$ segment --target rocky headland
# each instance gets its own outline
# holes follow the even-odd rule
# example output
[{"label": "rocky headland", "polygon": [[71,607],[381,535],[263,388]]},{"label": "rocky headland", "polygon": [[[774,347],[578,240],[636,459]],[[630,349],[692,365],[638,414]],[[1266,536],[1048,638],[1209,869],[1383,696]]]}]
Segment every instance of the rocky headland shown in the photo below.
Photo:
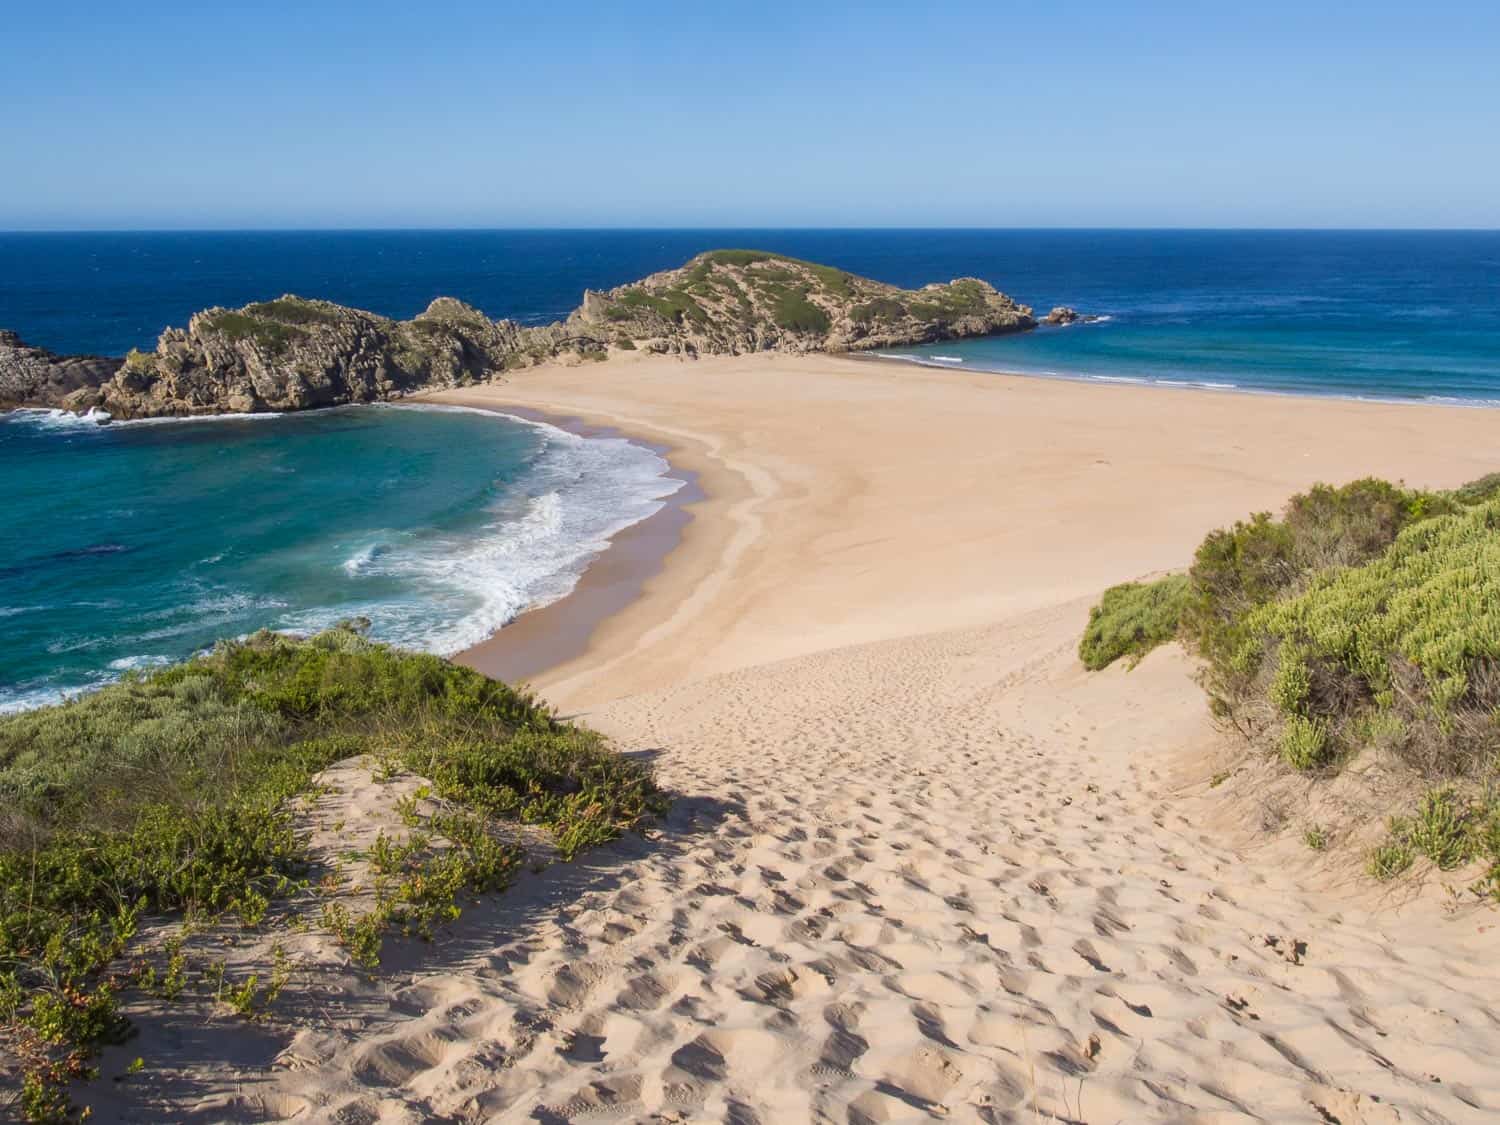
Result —
[{"label": "rocky headland", "polygon": [[562,321],[540,327],[493,319],[454,298],[439,298],[413,319],[402,321],[328,302],[289,295],[235,309],[211,308],[193,315],[186,329],[167,328],[152,352],[132,350],[126,357],[62,356],[24,344],[12,333],[0,331],[0,411],[28,406],[102,412],[116,418],[283,411],[391,399],[422,391],[464,386],[549,360],[596,361],[625,350],[688,356],[761,352],[847,352],[1021,331],[1037,326],[1031,309],[972,277],[910,291],[828,267],[762,251],[722,250],[704,253],[682,266],[606,292],[585,291],[581,306]]}]

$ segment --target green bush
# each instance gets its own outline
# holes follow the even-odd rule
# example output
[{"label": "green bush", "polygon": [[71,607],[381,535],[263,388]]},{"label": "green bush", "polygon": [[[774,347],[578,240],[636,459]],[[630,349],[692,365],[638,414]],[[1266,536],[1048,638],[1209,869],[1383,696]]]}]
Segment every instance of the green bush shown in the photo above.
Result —
[{"label": "green bush", "polygon": [[907,308],[899,299],[886,297],[880,297],[856,306],[850,312],[851,321],[863,325],[883,321],[897,321],[907,315]]},{"label": "green bush", "polygon": [[1465,505],[1473,505],[1500,498],[1500,472],[1488,474],[1464,485],[1454,491],[1453,496],[1458,503]]},{"label": "green bush", "polygon": [[[255,303],[245,306],[244,312],[250,316],[275,320],[298,325],[336,323],[340,318],[339,313],[325,302],[311,301],[292,296],[285,296],[271,301]],[[419,320],[413,323],[425,323]]]},{"label": "green bush", "polygon": [[249,340],[271,355],[278,355],[284,352],[292,342],[305,338],[308,334],[305,328],[234,311],[224,311],[213,314],[207,321],[208,326],[233,341]]},{"label": "green bush", "polygon": [[778,326],[787,331],[826,333],[831,325],[830,317],[825,311],[809,301],[805,295],[795,290],[786,290],[777,297],[773,306],[773,319]]},{"label": "green bush", "polygon": [[[309,856],[288,804],[322,769],[342,759],[369,752],[429,777],[439,794],[469,810],[434,820],[433,830],[452,845],[384,886],[375,915],[345,922],[351,947],[366,964],[378,955],[379,931],[390,924],[423,936],[456,914],[458,892],[497,889],[523,861],[523,852],[490,826],[504,819],[549,829],[565,858],[619,834],[665,808],[648,768],[615,754],[595,734],[559,721],[532,697],[435,657],[392,650],[342,626],[303,641],[264,632],[191,661],[113,685],[60,705],[0,719],[0,796],[8,810],[0,825],[0,1033],[30,1063],[26,1078],[40,1108],[57,1082],[86,1072],[89,1054],[124,1033],[118,991],[140,982],[119,967],[144,915],[238,916],[248,925],[262,925],[271,903],[304,886]],[[219,993],[247,1011],[258,993],[253,981],[225,994],[221,974]]]},{"label": "green bush", "polygon": [[1330,753],[1330,742],[1326,725],[1321,720],[1308,718],[1301,715],[1291,715],[1284,721],[1280,741],[1280,755],[1289,765],[1298,770],[1310,770],[1325,763]]},{"label": "green bush", "polygon": [[1177,574],[1149,583],[1125,583],[1106,590],[1099,604],[1093,608],[1079,648],[1079,656],[1086,667],[1093,670],[1102,669],[1120,657],[1130,655],[1136,663],[1152,649],[1176,637],[1189,594],[1189,580]]}]

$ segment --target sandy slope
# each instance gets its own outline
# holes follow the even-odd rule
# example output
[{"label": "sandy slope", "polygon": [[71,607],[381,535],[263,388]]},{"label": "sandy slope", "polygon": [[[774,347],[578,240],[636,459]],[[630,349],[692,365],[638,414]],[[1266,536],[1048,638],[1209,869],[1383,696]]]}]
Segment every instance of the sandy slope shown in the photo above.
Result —
[{"label": "sandy slope", "polygon": [[1203,783],[1216,739],[1182,653],[1160,651],[1134,671],[1085,675],[1072,654],[1090,600],[1104,584],[1182,562],[1205,529],[1317,480],[1374,471],[1442,485],[1479,475],[1500,431],[1500,415],[984,379],[827,360],[747,360],[542,372],[484,396],[589,416],[672,441],[712,496],[647,594],[604,626],[586,656],[542,679],[542,689],[635,753],[650,755],[679,799],[663,831],[548,871],[465,916],[446,942],[373,982],[327,972],[292,1010],[301,1030],[281,1026],[184,1041],[148,1087],[123,1084],[104,1116],[334,1120],[1035,1121],[1481,1121],[1500,1115],[1500,974],[1495,911],[1390,904],[1269,858],[1220,829],[1224,793]]}]

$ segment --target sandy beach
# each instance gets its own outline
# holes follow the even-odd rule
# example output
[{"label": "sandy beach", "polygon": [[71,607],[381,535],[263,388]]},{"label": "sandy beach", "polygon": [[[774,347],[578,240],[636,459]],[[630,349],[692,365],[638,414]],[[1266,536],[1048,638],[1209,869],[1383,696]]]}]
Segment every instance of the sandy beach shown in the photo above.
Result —
[{"label": "sandy beach", "polygon": [[[1184,566],[1204,533],[1311,485],[1372,474],[1448,488],[1496,468],[1500,412],[1079,383],[929,370],[871,360],[778,356],[684,360],[644,357],[523,372],[498,385],[432,396],[437,401],[579,419],[657,443],[699,487],[653,548],[612,564],[630,596],[553,606],[549,620],[572,633],[559,662],[527,676],[546,699],[653,763],[678,800],[661,830],[526,878],[508,894],[467,912],[449,937],[375,980],[324,973],[300,1024],[207,1042],[186,1032],[150,1090],[123,1087],[101,1116],[351,1121],[675,1121],[1468,1122],[1500,1115],[1500,971],[1493,956],[1500,914],[1427,894],[1399,901],[1340,871],[1261,843],[1236,784],[1209,786],[1225,751],[1184,653],[1169,646],[1134,669],[1084,673],[1074,651],[1090,605],[1108,584]],[[462,657],[484,671],[512,669],[518,627]]]}]

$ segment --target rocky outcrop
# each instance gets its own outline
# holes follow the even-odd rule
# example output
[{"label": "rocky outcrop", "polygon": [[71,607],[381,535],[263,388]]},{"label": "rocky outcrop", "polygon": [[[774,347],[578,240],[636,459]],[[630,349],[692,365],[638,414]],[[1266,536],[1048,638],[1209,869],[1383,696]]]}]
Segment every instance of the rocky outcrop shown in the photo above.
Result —
[{"label": "rocky outcrop", "polygon": [[647,350],[691,354],[740,354],[770,350],[801,352],[865,350],[1019,331],[1035,327],[1031,309],[996,291],[989,283],[970,278],[908,291],[830,267],[758,251],[727,250],[704,253],[683,266],[604,293],[589,292],[568,323],[613,340],[627,340]]},{"label": "rocky outcrop", "polygon": [[1096,315],[1081,313],[1069,306],[1056,306],[1043,318],[1042,323],[1049,326],[1066,326],[1078,323],[1084,324],[1096,322],[1102,318]]},{"label": "rocky outcrop", "polygon": [[452,298],[438,298],[420,315],[404,322],[327,302],[289,295],[237,309],[210,308],[193,316],[186,329],[167,329],[152,352],[133,351],[123,360],[59,356],[23,345],[9,333],[0,336],[0,408],[29,405],[103,411],[116,418],[294,410],[380,400],[491,379],[507,370],[565,357],[574,360],[604,359],[613,351],[636,350],[682,355],[865,350],[1019,331],[1036,326],[1031,310],[974,278],[908,290],[765,251],[710,251],[680,267],[607,292],[585,292],[582,305],[564,321],[536,328],[489,317]]},{"label": "rocky outcrop", "polygon": [[14,332],[0,330],[0,411],[24,407],[58,407],[69,394],[101,385],[110,379],[122,365],[122,359],[94,356],[61,356],[42,348],[25,345]]},{"label": "rocky outcrop", "polygon": [[281,411],[391,399],[419,390],[462,385],[490,377],[521,352],[522,329],[508,321],[493,322],[477,310],[452,299],[440,298],[411,321],[398,321],[327,302],[288,296],[235,309],[210,308],[193,316],[187,328],[163,331],[154,352],[131,351],[111,380],[67,394],[61,405],[70,410],[100,409],[117,418],[233,412]]}]

